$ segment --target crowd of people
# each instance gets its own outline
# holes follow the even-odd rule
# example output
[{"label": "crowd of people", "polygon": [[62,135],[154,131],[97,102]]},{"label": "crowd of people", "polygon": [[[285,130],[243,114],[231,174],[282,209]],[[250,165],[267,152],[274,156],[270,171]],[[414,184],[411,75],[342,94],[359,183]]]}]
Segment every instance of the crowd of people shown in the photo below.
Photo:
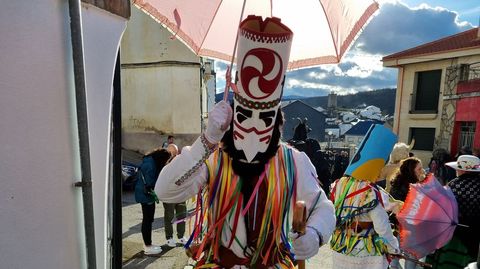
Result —
[{"label": "crowd of people", "polygon": [[[452,161],[447,152],[441,149],[434,151],[428,167],[424,169],[421,160],[415,157],[409,157],[412,145],[397,142],[393,147],[387,162],[376,178],[355,182],[350,193],[370,185],[381,186],[394,200],[404,202],[407,196],[410,184],[421,182],[426,176],[425,172],[432,173],[444,185],[449,185],[457,200],[459,209],[459,224],[452,239],[448,244],[422,259],[436,268],[463,268],[467,264],[476,260],[480,238],[478,226],[475,221],[480,217],[480,200],[477,195],[480,190],[480,160],[475,156],[466,153],[474,153],[464,146],[456,161]],[[365,214],[353,214],[355,218],[348,220],[348,216],[352,214],[352,209],[358,209],[381,196],[366,192],[362,195],[357,195],[347,203],[350,210],[342,210],[336,214],[337,224],[330,241],[338,266],[343,262],[349,265],[344,268],[355,268],[347,260],[354,253],[355,264],[360,264],[358,257],[375,255],[382,248],[374,245],[369,248],[364,246],[375,241],[371,236],[378,236],[387,241],[386,248],[390,254],[400,251],[398,232],[398,222],[395,217],[397,210],[392,210],[393,206],[384,204],[389,198],[385,197]],[[163,146],[145,155],[139,169],[135,193],[136,201],[141,204],[142,216],[141,232],[145,247],[144,252],[147,256],[162,253],[161,247],[153,244],[151,236],[155,210],[155,196],[153,190],[160,172],[179,152],[172,135]],[[345,151],[335,155],[333,151],[320,153],[325,155],[322,161],[328,168],[323,171],[316,168],[318,176],[328,174],[328,180],[333,183],[333,191],[329,183],[326,193],[333,192],[329,197],[334,204],[339,201],[335,197],[348,195],[337,190],[345,190],[345,184],[351,184],[352,178],[344,176],[349,160]],[[163,203],[165,211],[164,220],[165,224],[166,246],[175,247],[177,243],[173,235],[172,220],[186,218],[186,202],[178,203]],[[185,223],[181,221],[176,225],[177,237],[182,246],[186,244]],[[398,258],[391,257],[388,265],[383,264],[387,256],[381,254],[381,268],[401,268]],[[358,242],[350,250],[342,240],[353,240],[356,235]],[[417,268],[417,264],[407,259],[404,263],[404,269]],[[374,249],[374,253],[364,252],[368,249]],[[376,231],[368,236],[369,230]],[[374,194],[380,189],[372,189]],[[342,225],[338,224],[338,219],[342,220]],[[342,169],[336,174],[335,169]],[[387,228],[392,224],[391,231]]]}]

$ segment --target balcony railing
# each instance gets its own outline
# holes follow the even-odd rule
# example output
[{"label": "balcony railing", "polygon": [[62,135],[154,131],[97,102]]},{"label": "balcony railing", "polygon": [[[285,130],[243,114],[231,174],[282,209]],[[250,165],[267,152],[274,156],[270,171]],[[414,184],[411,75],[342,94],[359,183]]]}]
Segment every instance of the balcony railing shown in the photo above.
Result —
[{"label": "balcony railing", "polygon": [[473,80],[480,79],[480,62],[476,62],[478,63],[467,64],[469,65],[462,65],[461,72],[461,76],[460,81],[468,81]]},{"label": "balcony railing", "polygon": [[457,86],[457,94],[473,92],[479,92],[480,90],[480,62],[476,62],[478,63],[474,63],[467,65],[462,65],[461,69],[461,73],[460,80]]}]

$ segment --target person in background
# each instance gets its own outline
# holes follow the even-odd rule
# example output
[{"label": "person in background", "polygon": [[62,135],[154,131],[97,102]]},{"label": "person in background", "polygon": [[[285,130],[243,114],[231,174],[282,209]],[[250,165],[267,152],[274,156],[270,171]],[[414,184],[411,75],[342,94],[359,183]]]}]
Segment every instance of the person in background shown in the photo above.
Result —
[{"label": "person in background", "polygon": [[332,176],[332,180],[334,180],[338,179],[343,176],[344,173],[347,167],[349,162],[348,155],[346,151],[341,151],[340,154],[336,155],[335,161],[334,162]]},{"label": "person in background", "polygon": [[[173,226],[172,222],[174,218],[179,221],[176,226],[177,237],[180,244],[185,245],[188,240],[184,237],[185,231],[185,222],[179,220],[183,220],[186,216],[186,202],[174,203],[167,203],[163,202],[164,212],[164,218],[165,234],[168,247],[176,247],[177,242],[173,235]],[[169,162],[178,155],[178,147],[173,143],[171,143],[167,146],[167,150],[171,155]]]},{"label": "person in background", "polygon": [[[411,184],[417,183],[421,181],[425,178],[425,174],[423,169],[421,160],[415,157],[410,157],[401,161],[399,170],[394,178],[391,183],[390,193],[393,198],[397,200],[405,202],[405,200],[409,190]],[[412,261],[406,260],[405,263],[405,269],[411,269],[416,268],[416,264]],[[393,259],[390,268],[401,268],[398,259]],[[396,230],[398,230],[398,226],[399,224],[395,216],[396,215],[391,215],[391,221],[394,225]]]},{"label": "person in background", "polygon": [[415,157],[410,157],[401,161],[399,170],[394,178],[391,183],[390,193],[396,200],[405,201],[410,185],[421,181],[425,178],[425,174],[423,169],[421,160]]},{"label": "person in background", "polygon": [[450,153],[446,149],[442,148],[437,148],[432,152],[432,156],[428,165],[428,172],[433,174],[442,185],[446,185],[449,181],[455,177],[455,170],[445,165],[446,162],[452,161]]},{"label": "person in background", "polygon": [[472,155],[473,155],[480,158],[480,148],[474,148],[473,151]]},{"label": "person in background", "polygon": [[[381,171],[377,182],[380,186],[384,187],[386,191],[389,192],[391,187],[391,182],[395,177],[399,169],[401,161],[409,157],[409,153],[413,145],[410,146],[402,142],[395,144],[390,154],[389,163],[383,167]],[[384,186],[381,182],[385,180]]]},{"label": "person in background", "polygon": [[173,135],[169,135],[167,139],[168,140],[164,142],[162,146],[162,148],[167,148],[169,144],[174,144],[174,137]]},{"label": "person in background", "polygon": [[432,264],[436,268],[464,268],[470,263],[476,261],[479,249],[480,235],[480,225],[478,221],[480,218],[480,159],[472,155],[460,155],[456,161],[446,163],[446,165],[454,169],[457,177],[448,183],[448,185],[452,191],[456,199],[458,206],[459,225],[455,229],[452,239],[443,247],[435,251],[435,253],[427,258],[427,263]]},{"label": "person in background", "polygon": [[[330,198],[334,203],[336,215],[336,226],[330,241],[330,247],[333,251],[332,258],[335,269],[386,269],[389,263],[386,255],[398,253],[399,245],[397,238],[392,233],[386,206],[389,201],[385,199],[381,189],[374,184],[397,138],[392,132],[379,124],[370,129],[345,172],[344,176],[334,182]],[[382,141],[380,148],[377,141]]]},{"label": "person in background", "polygon": [[152,225],[154,218],[155,209],[156,197],[154,190],[153,190],[159,174],[167,162],[170,158],[170,153],[165,149],[157,149],[144,156],[138,172],[135,188],[135,201],[141,204],[142,212],[142,218],[141,231],[144,244],[144,254],[149,255],[154,255],[163,252],[160,246],[152,244]]},{"label": "person in background", "polygon": [[455,161],[456,160],[460,157],[458,156],[465,155],[471,155],[473,154],[472,149],[468,146],[464,145],[466,146],[462,146],[458,152],[455,157]]}]

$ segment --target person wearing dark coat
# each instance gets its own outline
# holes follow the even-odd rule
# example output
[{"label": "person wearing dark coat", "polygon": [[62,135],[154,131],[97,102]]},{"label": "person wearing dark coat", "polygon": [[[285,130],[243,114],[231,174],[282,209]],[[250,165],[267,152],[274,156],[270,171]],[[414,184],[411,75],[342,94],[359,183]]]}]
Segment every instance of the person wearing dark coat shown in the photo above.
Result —
[{"label": "person wearing dark coat", "polygon": [[154,188],[159,174],[170,158],[170,153],[165,149],[158,149],[144,156],[137,175],[137,181],[135,187],[135,201],[141,204],[142,212],[142,220],[141,231],[144,244],[144,253],[148,255],[160,254],[162,250],[160,246],[152,245],[152,224],[154,219],[155,207],[155,195]]},{"label": "person wearing dark coat", "polygon": [[437,179],[442,185],[446,185],[449,181],[455,178],[455,170],[445,165],[445,163],[449,162],[453,160],[447,150],[441,148],[437,148],[432,152],[432,156],[428,165],[429,173],[433,173]]},{"label": "person wearing dark coat", "polygon": [[480,237],[480,225],[478,221],[480,218],[480,159],[472,155],[462,155],[454,162],[445,163],[446,165],[456,170],[457,177],[448,183],[457,201],[459,222],[454,232],[453,237],[448,244],[437,250],[434,254],[429,256],[427,262],[432,264],[436,268],[465,268],[468,264],[476,261],[479,249]]}]

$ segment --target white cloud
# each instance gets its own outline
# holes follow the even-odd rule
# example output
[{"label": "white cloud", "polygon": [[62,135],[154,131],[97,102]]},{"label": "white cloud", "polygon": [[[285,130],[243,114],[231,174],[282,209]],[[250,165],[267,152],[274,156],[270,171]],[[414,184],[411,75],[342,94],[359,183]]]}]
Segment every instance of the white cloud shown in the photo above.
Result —
[{"label": "white cloud", "polygon": [[[323,93],[322,95],[326,94],[324,93],[334,92],[340,95],[352,94],[361,91],[368,91],[373,90],[367,86],[360,87],[356,88],[352,87],[353,88],[346,88],[342,86],[338,85],[325,84],[302,80],[294,79],[288,79],[286,82],[285,87],[287,91],[295,89],[303,89],[318,90],[319,93]],[[301,93],[301,90],[294,90],[295,93]],[[311,90],[308,94],[311,95]]]},{"label": "white cloud", "polygon": [[363,78],[368,78],[376,71],[378,72],[383,70],[383,66],[381,61],[382,55],[376,54],[378,55],[363,53],[360,51],[350,53],[345,56],[344,61],[346,63],[351,63],[354,65],[343,73],[345,76]]},{"label": "white cloud", "polygon": [[321,73],[312,71],[312,72],[309,73],[308,76],[309,77],[313,79],[315,79],[319,80],[323,79],[327,77],[327,74],[325,73]]},{"label": "white cloud", "polygon": [[340,68],[338,64],[326,64],[328,65],[323,65],[319,66],[319,69],[328,72],[333,73],[333,75],[338,76],[342,76],[344,74],[342,70]]},{"label": "white cloud", "polygon": [[285,85],[286,88],[294,88],[296,87],[314,89],[320,89],[325,87],[325,85],[320,83],[311,82],[303,80],[293,79],[287,79]]}]

